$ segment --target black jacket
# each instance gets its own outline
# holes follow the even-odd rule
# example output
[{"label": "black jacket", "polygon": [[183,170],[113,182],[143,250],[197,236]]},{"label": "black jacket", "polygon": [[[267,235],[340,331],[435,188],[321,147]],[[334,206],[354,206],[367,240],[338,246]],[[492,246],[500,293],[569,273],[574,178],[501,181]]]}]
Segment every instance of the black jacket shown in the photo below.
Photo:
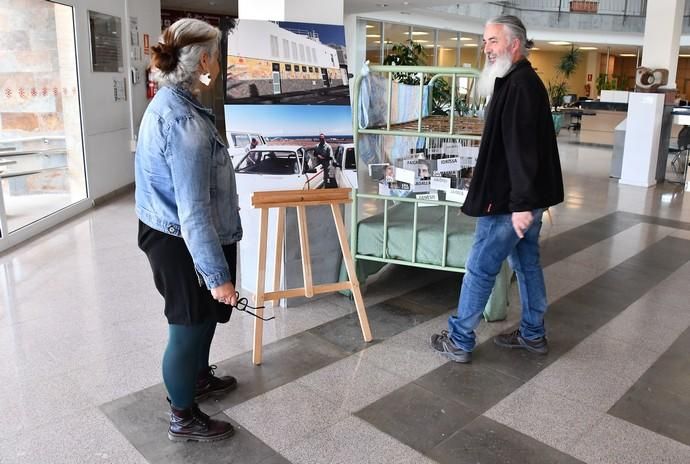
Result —
[{"label": "black jacket", "polygon": [[465,214],[472,216],[482,216],[496,214],[504,214],[548,207],[562,202],[564,198],[563,183],[557,144],[547,91],[529,62],[525,58],[517,63],[505,77],[496,79],[493,95],[489,104],[477,162],[467,197],[462,209]]}]

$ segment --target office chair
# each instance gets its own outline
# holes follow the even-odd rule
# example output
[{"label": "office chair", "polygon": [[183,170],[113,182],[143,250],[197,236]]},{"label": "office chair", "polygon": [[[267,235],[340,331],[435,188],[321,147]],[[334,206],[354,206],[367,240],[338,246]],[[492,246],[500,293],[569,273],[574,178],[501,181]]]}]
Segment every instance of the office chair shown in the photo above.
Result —
[{"label": "office chair", "polygon": [[676,173],[685,176],[688,160],[688,149],[690,145],[690,126],[684,126],[679,132],[677,140],[677,147],[669,147],[669,154],[674,154],[671,163],[672,170]]}]

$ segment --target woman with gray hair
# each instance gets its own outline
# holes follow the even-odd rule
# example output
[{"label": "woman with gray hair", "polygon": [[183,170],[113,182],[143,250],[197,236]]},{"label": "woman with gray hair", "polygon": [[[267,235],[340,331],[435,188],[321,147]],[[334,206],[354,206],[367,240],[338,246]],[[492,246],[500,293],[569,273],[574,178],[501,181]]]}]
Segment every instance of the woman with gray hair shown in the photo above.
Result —
[{"label": "woman with gray hair", "polygon": [[227,438],[234,433],[232,424],[211,419],[200,410],[196,402],[209,396],[227,393],[238,385],[232,376],[218,377],[214,375],[215,366],[209,365],[209,353],[217,322],[229,321],[232,308],[237,304],[235,281],[237,246],[242,234],[234,172],[225,144],[217,130],[212,112],[200,104],[197,98],[202,89],[209,87],[220,73],[219,48],[221,32],[203,21],[187,18],[177,21],[165,30],[158,44],[152,47],[152,64],[154,78],[161,87],[147,108],[141,123],[135,159],[136,211],[139,221],[138,244],[149,260],[156,287],[164,299],[169,336],[162,363],[162,372],[171,407],[168,437],[174,441],[213,441]]}]

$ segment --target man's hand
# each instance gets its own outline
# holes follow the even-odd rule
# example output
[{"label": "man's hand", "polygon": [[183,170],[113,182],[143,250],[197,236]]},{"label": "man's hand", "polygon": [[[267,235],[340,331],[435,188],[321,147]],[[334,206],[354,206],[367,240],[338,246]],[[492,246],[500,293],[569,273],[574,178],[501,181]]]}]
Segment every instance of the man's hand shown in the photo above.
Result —
[{"label": "man's hand", "polygon": [[225,283],[218,287],[211,289],[211,292],[214,299],[222,303],[233,306],[237,305],[237,297],[235,288],[231,281]]},{"label": "man's hand", "polygon": [[531,225],[534,219],[533,215],[531,211],[525,211],[523,212],[516,212],[512,213],[512,224],[514,229],[516,233],[520,239],[524,238],[524,234]]}]

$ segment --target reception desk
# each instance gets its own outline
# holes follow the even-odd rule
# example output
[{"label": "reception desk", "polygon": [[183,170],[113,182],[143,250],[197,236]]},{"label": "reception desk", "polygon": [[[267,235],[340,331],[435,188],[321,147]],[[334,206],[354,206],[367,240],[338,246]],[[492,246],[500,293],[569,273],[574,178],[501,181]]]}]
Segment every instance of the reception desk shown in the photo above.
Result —
[{"label": "reception desk", "polygon": [[580,135],[579,142],[614,146],[614,130],[627,116],[627,111],[594,110],[586,112],[582,115]]}]

